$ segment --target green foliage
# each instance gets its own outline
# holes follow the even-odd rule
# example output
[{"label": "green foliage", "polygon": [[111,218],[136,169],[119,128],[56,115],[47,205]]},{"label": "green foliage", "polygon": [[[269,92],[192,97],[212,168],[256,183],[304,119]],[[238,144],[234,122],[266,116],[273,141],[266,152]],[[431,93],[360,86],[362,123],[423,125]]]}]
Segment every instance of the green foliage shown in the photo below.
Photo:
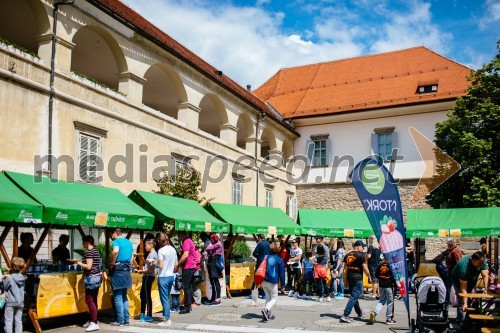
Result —
[{"label": "green foliage", "polygon": [[177,173],[174,175],[164,174],[162,178],[155,180],[159,189],[156,193],[194,200],[201,202],[203,198],[198,197],[201,190],[201,175],[199,171],[190,166],[177,168]]},{"label": "green foliage", "polygon": [[10,45],[19,50],[36,58],[40,59],[40,57],[35,53],[29,50],[10,41],[0,37],[0,43],[2,43],[6,45]]},{"label": "green foliage", "polygon": [[247,243],[243,240],[237,240],[233,245],[232,251],[231,252],[231,256],[234,258],[245,258],[249,257],[251,253],[250,248]]},{"label": "green foliage", "polygon": [[126,94],[108,86],[98,81],[93,78],[81,73],[76,71],[72,71],[72,73],[91,82],[104,88],[112,91],[125,97],[126,97]]},{"label": "green foliage", "polygon": [[430,194],[427,199],[428,203],[434,208],[477,207],[500,206],[500,108],[500,39],[497,43],[497,54],[493,60],[475,72],[472,72],[469,78],[471,82],[466,96],[459,98],[453,111],[449,112],[448,119],[436,125],[436,145],[461,164],[461,170]]}]

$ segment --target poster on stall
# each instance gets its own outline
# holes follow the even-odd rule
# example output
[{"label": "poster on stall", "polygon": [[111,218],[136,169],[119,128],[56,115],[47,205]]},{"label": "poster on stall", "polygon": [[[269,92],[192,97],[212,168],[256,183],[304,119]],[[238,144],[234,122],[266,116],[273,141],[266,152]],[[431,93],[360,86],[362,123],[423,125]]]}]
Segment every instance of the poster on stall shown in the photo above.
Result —
[{"label": "poster on stall", "polygon": [[400,294],[404,301],[409,315],[408,282],[408,272],[406,258],[406,240],[401,202],[397,185],[394,181],[393,177],[381,161],[373,158],[366,158],[355,166],[350,175],[351,179],[382,250],[394,277]]}]

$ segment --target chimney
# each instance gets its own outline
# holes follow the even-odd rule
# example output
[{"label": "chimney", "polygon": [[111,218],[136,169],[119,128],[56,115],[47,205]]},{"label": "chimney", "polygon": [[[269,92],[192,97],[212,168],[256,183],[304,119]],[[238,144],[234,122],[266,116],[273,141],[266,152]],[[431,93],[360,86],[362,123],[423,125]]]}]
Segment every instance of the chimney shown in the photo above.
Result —
[{"label": "chimney", "polygon": [[246,87],[249,92],[253,91],[252,90],[252,88],[250,84],[246,84],[248,85]]}]

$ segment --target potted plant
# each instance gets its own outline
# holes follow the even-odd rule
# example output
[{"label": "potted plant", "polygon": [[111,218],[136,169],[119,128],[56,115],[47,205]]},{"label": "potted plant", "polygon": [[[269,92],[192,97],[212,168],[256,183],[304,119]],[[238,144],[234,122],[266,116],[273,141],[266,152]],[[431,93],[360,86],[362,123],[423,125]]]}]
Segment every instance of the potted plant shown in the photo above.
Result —
[{"label": "potted plant", "polygon": [[251,253],[250,248],[244,240],[237,240],[234,244],[231,253],[231,257],[237,260],[236,261],[236,262],[241,263],[245,260],[244,259],[249,257]]}]

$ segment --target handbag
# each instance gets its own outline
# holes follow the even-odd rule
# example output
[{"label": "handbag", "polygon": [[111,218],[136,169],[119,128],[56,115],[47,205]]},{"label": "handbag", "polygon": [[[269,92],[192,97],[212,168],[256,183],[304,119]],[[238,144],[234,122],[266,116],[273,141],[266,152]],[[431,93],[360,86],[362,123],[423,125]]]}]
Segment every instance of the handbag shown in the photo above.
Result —
[{"label": "handbag", "polygon": [[84,284],[86,289],[90,289],[91,290],[95,289],[99,289],[102,283],[102,273],[98,273],[100,274],[91,275],[84,278]]},{"label": "handbag", "polygon": [[254,281],[255,285],[259,285],[263,283],[264,280],[266,275],[267,265],[267,256],[265,256],[264,259],[255,272],[254,277]]},{"label": "handbag", "polygon": [[224,271],[224,261],[223,256],[219,255],[220,256],[216,256],[215,260],[215,264],[216,268],[220,274],[221,273]]},{"label": "handbag", "polygon": [[194,284],[197,284],[205,281],[205,279],[203,273],[201,269],[199,269],[195,271],[193,279]]}]

